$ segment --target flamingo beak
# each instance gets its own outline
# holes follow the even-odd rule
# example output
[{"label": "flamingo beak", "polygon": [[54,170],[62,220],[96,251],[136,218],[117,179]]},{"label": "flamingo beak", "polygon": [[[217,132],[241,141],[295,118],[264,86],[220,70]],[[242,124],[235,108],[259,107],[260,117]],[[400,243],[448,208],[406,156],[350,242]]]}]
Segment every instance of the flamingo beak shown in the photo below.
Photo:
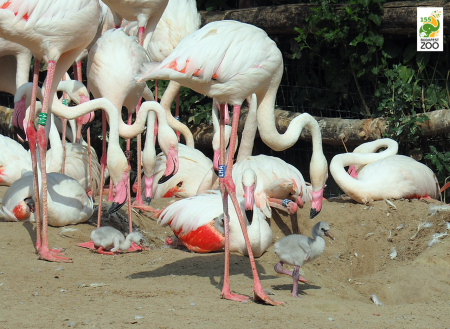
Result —
[{"label": "flamingo beak", "polygon": [[220,148],[219,150],[215,150],[214,152],[213,161],[213,167],[216,174],[218,175],[219,164],[220,154]]},{"label": "flamingo beak", "polygon": [[328,230],[323,233],[330,238],[330,239],[335,240],[334,236],[332,235],[330,231],[329,232]]},{"label": "flamingo beak", "polygon": [[348,170],[348,174],[353,178],[356,179],[358,174],[357,173],[356,169],[354,165],[350,165]]},{"label": "flamingo beak", "polygon": [[108,212],[110,214],[112,214],[116,212],[125,204],[127,200],[128,184],[128,173],[124,171],[122,178],[115,188],[115,195],[114,200]]},{"label": "flamingo beak", "polygon": [[148,205],[150,204],[152,196],[153,176],[152,175],[149,179],[146,175],[144,175],[145,193],[146,201]]},{"label": "flamingo beak", "polygon": [[166,168],[165,172],[164,173],[160,179],[159,178],[158,184],[161,184],[167,181],[177,173],[179,165],[178,158],[178,150],[174,148],[176,147],[171,146],[167,155]]},{"label": "flamingo beak", "polygon": [[310,219],[312,219],[317,216],[320,212],[322,207],[323,195],[325,184],[319,191],[315,192],[313,188],[312,193],[312,205],[310,213]]},{"label": "flamingo beak", "polygon": [[254,188],[255,188],[254,184],[250,186],[245,186],[243,187],[244,191],[245,209],[246,210],[253,210],[254,196]]}]

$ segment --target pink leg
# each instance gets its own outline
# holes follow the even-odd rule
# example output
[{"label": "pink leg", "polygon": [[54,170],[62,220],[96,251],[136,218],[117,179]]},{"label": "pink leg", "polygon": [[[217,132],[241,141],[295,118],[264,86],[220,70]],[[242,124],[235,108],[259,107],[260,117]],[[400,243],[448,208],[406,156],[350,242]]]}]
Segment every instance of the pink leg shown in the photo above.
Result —
[{"label": "pink leg", "polygon": [[[40,259],[58,262],[72,262],[69,257],[62,257],[60,250],[53,250],[49,249],[48,244],[47,230],[48,224],[48,215],[47,192],[46,154],[47,142],[44,125],[45,127],[46,120],[40,120],[40,124],[37,133],[37,142],[40,156],[42,187],[42,211],[43,215],[42,232],[42,244],[38,253]],[[47,114],[49,105],[49,101],[51,94],[51,89],[56,63],[56,62],[50,60],[48,65],[47,74],[47,78],[43,106],[41,113],[41,117]]]},{"label": "pink leg", "polygon": [[117,255],[117,253],[109,251],[104,250],[103,247],[99,247],[97,250],[98,254],[111,255]]},{"label": "pink leg", "polygon": [[36,59],[35,60],[33,78],[33,86],[31,98],[31,103],[29,117],[29,122],[26,133],[29,141],[30,151],[32,161],[33,179],[34,190],[35,200],[38,200],[35,204],[36,228],[36,253],[38,253],[41,248],[42,243],[41,230],[41,218],[39,196],[38,174],[36,150],[36,131],[34,127],[35,108],[37,92],[39,73],[40,61]]},{"label": "pink leg", "polygon": [[269,205],[270,207],[279,209],[286,212],[290,215],[291,215],[297,212],[298,206],[294,201],[285,199],[285,200],[278,199],[274,198],[269,198],[268,201],[269,201]]},{"label": "pink leg", "polygon": [[[224,214],[224,222],[226,223],[225,230],[225,236],[226,242],[229,238],[229,231],[227,231],[228,222],[228,216],[225,216],[226,211],[228,210],[227,205],[228,196],[226,192],[230,193],[229,194],[238,217],[247,247],[253,275],[254,283],[254,287],[253,289],[255,301],[264,302],[273,305],[283,304],[282,302],[272,301],[264,292],[257,272],[253,254],[250,244],[246,228],[240,208],[236,195],[234,183],[232,179],[232,171],[234,155],[240,111],[240,106],[235,104],[233,111],[232,133],[230,139],[228,161],[225,176],[222,180],[221,189],[223,192]],[[224,278],[224,287],[222,291],[222,296],[225,298],[240,301],[242,301],[242,296],[235,296],[230,293],[228,273],[225,273],[227,279]],[[221,105],[221,130],[224,124],[224,107]],[[224,144],[221,140],[221,158],[224,158],[225,152]],[[229,255],[226,250],[226,262],[229,261]],[[221,137],[223,137],[222,133],[222,129],[221,132]]]},{"label": "pink leg", "polygon": [[[179,115],[179,107],[180,95],[180,91],[178,91],[176,99],[175,117],[178,121],[180,120]],[[177,134],[178,141],[180,141],[180,132],[178,131],[176,131],[176,136]]]},{"label": "pink leg", "polygon": [[298,298],[298,289],[299,271],[299,266],[295,266],[295,268],[292,275],[293,281],[293,285],[292,296]]},{"label": "pink leg", "polygon": [[92,193],[92,198],[95,203],[95,201],[96,189],[94,188],[93,183],[92,163],[91,147],[90,128],[88,128],[86,133],[87,133],[88,152],[89,169],[90,183],[90,190]]},{"label": "pink leg", "polygon": [[[282,274],[288,275],[292,277],[293,276],[293,272],[290,271],[283,268],[282,266],[284,263],[280,261],[274,267],[274,269],[277,273]],[[298,281],[306,283],[307,281],[305,278],[299,275],[298,276]]]},{"label": "pink leg", "polygon": [[[137,189],[136,196],[134,204],[141,205],[143,204],[141,191],[142,189],[142,181],[141,183],[142,177],[142,173],[141,169],[142,165],[142,159],[141,148],[142,150],[141,141],[141,134],[138,134],[137,139]],[[141,98],[138,103],[136,107],[136,115],[137,115],[141,104],[142,98]]]}]

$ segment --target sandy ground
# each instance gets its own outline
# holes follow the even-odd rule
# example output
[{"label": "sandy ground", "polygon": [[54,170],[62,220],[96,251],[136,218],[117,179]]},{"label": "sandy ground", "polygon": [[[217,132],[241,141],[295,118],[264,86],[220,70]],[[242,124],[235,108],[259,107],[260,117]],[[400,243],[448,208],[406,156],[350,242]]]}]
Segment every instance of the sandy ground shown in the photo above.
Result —
[{"label": "sandy ground", "polygon": [[[16,223],[0,222],[0,328],[173,328],[177,327],[198,328],[302,328],[306,326],[316,328],[450,328],[449,310],[450,274],[450,239],[446,236],[429,249],[427,245],[433,233],[447,232],[445,221],[450,221],[450,212],[445,212],[429,215],[430,202],[399,200],[394,202],[396,211],[383,201],[362,205],[336,198],[325,202],[317,220],[328,221],[337,240],[327,240],[327,246],[323,255],[302,269],[308,283],[299,285],[300,299],[291,297],[292,281],[290,277],[276,274],[273,267],[277,260],[272,246],[256,261],[263,287],[273,292],[272,299],[285,302],[283,306],[268,306],[253,302],[239,303],[220,299],[223,277],[223,253],[197,254],[184,250],[167,248],[164,244],[165,238],[172,233],[169,229],[160,227],[153,218],[135,215],[134,220],[149,241],[151,250],[114,256],[100,255],[75,245],[87,241],[95,223],[86,223],[70,227],[77,230],[61,233],[61,228],[49,228],[50,247],[65,247],[67,255],[73,258],[73,264],[60,264],[38,260],[34,252],[35,225],[31,223]],[[309,204],[292,217],[275,214],[270,223],[276,240],[291,233],[309,234],[315,222],[309,219]],[[237,254],[231,254],[231,289],[237,293],[251,295],[253,282],[248,258]],[[419,224],[426,221],[432,223],[431,227],[422,229],[413,239]],[[374,293],[385,306],[377,306],[369,298]],[[168,199],[151,201],[154,207],[162,207]],[[397,257],[391,259],[392,248],[396,249]],[[7,189],[2,187],[0,195]]]}]

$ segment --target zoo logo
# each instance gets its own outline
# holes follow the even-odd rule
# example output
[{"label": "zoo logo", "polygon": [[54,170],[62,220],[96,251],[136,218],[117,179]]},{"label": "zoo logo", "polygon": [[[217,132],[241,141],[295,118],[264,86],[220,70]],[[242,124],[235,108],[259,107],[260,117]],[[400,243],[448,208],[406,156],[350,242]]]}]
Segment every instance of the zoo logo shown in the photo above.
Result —
[{"label": "zoo logo", "polygon": [[420,27],[419,34],[421,38],[429,37],[433,38],[439,36],[440,24],[440,20],[438,19],[442,16],[442,11],[434,10],[431,15],[427,17],[422,17],[420,18],[423,25]]}]

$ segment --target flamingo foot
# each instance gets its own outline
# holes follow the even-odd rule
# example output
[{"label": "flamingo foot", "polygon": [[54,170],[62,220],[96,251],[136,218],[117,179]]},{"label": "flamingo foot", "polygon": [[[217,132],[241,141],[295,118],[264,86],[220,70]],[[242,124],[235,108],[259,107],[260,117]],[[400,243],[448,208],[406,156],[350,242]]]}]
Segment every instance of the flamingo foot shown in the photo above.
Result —
[{"label": "flamingo foot", "polygon": [[275,306],[278,305],[282,305],[285,303],[283,302],[282,302],[271,300],[263,290],[263,289],[260,283],[259,282],[255,282],[253,291],[254,295],[253,299],[256,303],[257,302],[263,303]]},{"label": "flamingo foot", "polygon": [[176,247],[185,247],[184,243],[177,237],[174,235],[166,238],[165,244],[169,246]]},{"label": "flamingo foot", "polygon": [[222,290],[222,298],[225,299],[241,302],[245,302],[249,300],[249,297],[247,296],[239,295],[231,293],[229,286],[230,285],[224,284],[224,286]]},{"label": "flamingo foot", "polygon": [[81,243],[77,244],[77,246],[85,248],[92,249],[92,250],[96,249],[93,242],[91,241],[83,243]]},{"label": "flamingo foot", "polygon": [[64,255],[61,251],[61,249],[50,249],[47,247],[41,247],[39,251],[38,252],[39,259],[54,262],[59,262],[72,263],[72,259],[69,257],[61,257]]},{"label": "flamingo foot", "polygon": [[140,246],[136,244],[133,241],[131,247],[126,251],[128,252],[132,252],[136,251],[149,250],[149,248],[144,246]]},{"label": "flamingo foot", "polygon": [[98,254],[111,255],[117,255],[120,253],[109,251],[104,250],[103,247],[99,247],[97,250]]}]

